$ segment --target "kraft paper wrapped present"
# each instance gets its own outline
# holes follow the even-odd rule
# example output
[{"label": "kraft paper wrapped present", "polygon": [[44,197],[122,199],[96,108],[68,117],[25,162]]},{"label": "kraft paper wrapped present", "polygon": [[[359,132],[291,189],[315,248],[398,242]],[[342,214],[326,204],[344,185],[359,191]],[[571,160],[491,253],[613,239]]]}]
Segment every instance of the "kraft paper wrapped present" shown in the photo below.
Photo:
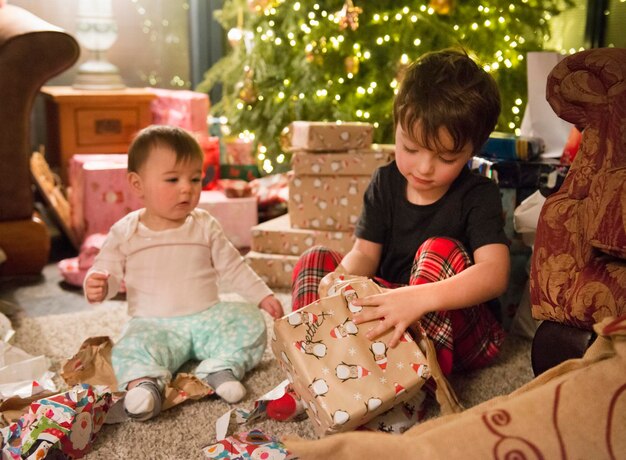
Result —
[{"label": "kraft paper wrapped present", "polygon": [[77,154],[70,159],[69,176],[69,189],[68,194],[71,207],[71,222],[72,228],[80,242],[93,233],[107,233],[112,225],[129,212],[141,208],[142,204],[141,200],[131,191],[127,181],[127,154]]},{"label": "kraft paper wrapped present", "polygon": [[272,254],[250,251],[243,257],[246,261],[257,274],[272,288],[284,288],[288,289],[291,287],[293,268],[298,260],[298,256],[278,254]]},{"label": "kraft paper wrapped present", "polygon": [[[320,435],[352,430],[368,422],[396,405],[413,398],[431,375],[437,377],[438,397],[443,409],[459,408],[437,362],[433,345],[420,329],[416,329],[417,343],[407,331],[398,346],[392,349],[386,345],[391,336],[392,330],[370,342],[364,335],[372,326],[371,322],[356,326],[352,321],[352,314],[364,308],[377,308],[366,306],[360,307],[352,305],[351,299],[381,293],[381,288],[369,279],[359,277],[347,280],[334,286],[334,294],[317,301],[276,321],[271,347],[281,366],[285,371],[295,390],[301,397],[316,431]],[[448,396],[446,406],[440,397],[445,391]]]},{"label": "kraft paper wrapped present", "polygon": [[83,457],[90,451],[94,440],[103,423],[111,402],[111,394],[107,391],[101,392],[87,384],[79,384],[64,393],[37,400],[30,405],[28,412],[16,422],[1,430],[5,442],[2,448],[3,459],[21,459],[66,458],[75,459]]},{"label": "kraft paper wrapped present", "polygon": [[307,249],[316,245],[321,245],[345,255],[351,249],[355,239],[353,232],[339,231],[328,231],[292,228],[289,214],[285,214],[252,227],[252,251],[263,253],[299,256]]},{"label": "kraft paper wrapped present", "polygon": [[285,150],[292,151],[302,150],[306,151],[333,152],[347,151],[353,149],[368,149],[372,144],[374,126],[368,123],[352,122],[326,122],[304,121],[294,121],[287,126],[281,134],[281,145]]},{"label": "kraft paper wrapped present", "polygon": [[364,193],[372,178],[368,176],[294,176],[290,178],[289,189],[289,201],[288,205],[291,223],[294,228],[304,228],[320,230],[345,231],[353,231],[361,212]]},{"label": "kraft paper wrapped present", "polygon": [[258,214],[257,201],[256,197],[228,198],[222,191],[202,191],[198,207],[205,209],[218,220],[223,229],[224,233],[237,248],[251,247],[251,228],[258,224]]},{"label": "kraft paper wrapped present", "polygon": [[153,88],[148,88],[157,96],[151,103],[152,120],[154,124],[160,124],[177,126],[193,132],[204,133],[208,133],[208,125],[207,120],[210,104],[208,94],[187,90],[177,90]]},{"label": "kraft paper wrapped present", "polygon": [[299,176],[304,175],[346,175],[350,176],[359,175],[365,175],[369,176],[379,167],[386,165],[394,159],[395,155],[395,146],[385,146],[373,145],[371,149],[363,150],[356,150],[345,153],[311,153],[303,151],[294,152],[291,162],[292,169],[295,175]]}]

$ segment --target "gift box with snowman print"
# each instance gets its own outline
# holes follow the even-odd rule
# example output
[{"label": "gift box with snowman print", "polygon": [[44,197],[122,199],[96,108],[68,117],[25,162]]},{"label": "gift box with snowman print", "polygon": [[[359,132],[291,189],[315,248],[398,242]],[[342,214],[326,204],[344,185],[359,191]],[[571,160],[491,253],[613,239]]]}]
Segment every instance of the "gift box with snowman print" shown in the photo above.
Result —
[{"label": "gift box with snowman print", "polygon": [[337,287],[334,294],[317,301],[276,321],[271,345],[274,353],[296,392],[300,395],[316,431],[320,435],[352,430],[368,422],[396,405],[413,398],[420,390],[431,374],[431,366],[438,366],[432,352],[432,345],[419,329],[413,335],[406,332],[398,346],[392,349],[387,346],[391,331],[371,341],[364,336],[373,324],[364,323],[357,326],[352,320],[352,315],[363,308],[377,308],[368,306],[360,307],[352,305],[351,301],[355,296],[362,297],[382,292],[379,286],[365,278],[357,278],[345,282]]}]

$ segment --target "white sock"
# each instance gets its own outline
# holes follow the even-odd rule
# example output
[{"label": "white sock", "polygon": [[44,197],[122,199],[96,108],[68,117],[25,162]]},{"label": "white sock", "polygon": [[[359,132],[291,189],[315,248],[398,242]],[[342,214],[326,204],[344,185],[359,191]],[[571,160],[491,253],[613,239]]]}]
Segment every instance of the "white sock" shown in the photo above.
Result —
[{"label": "white sock", "polygon": [[153,382],[142,382],[127,392],[124,399],[124,408],[130,418],[141,421],[147,420],[153,417],[159,413],[161,409],[161,396],[157,385]]},{"label": "white sock", "polygon": [[243,399],[247,392],[245,387],[239,381],[235,380],[229,380],[231,381],[226,381],[218,385],[215,389],[216,394],[224,400],[229,403],[237,403]]}]

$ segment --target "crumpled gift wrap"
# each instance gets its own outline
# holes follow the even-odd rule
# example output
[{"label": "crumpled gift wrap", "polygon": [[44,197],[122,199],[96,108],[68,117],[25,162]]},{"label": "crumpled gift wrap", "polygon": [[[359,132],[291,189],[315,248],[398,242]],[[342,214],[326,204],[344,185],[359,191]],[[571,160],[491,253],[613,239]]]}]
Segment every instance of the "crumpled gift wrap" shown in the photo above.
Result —
[{"label": "crumpled gift wrap", "polygon": [[321,435],[350,430],[364,424],[398,404],[414,397],[434,371],[442,385],[446,387],[450,398],[449,402],[443,409],[457,407],[452,393],[440,372],[432,344],[421,331],[417,330],[418,342],[407,332],[395,349],[388,348],[386,344],[392,335],[392,330],[373,341],[366,339],[365,334],[374,324],[366,323],[357,326],[351,320],[353,313],[369,306],[357,307],[349,303],[352,296],[361,297],[381,293],[381,288],[372,281],[365,278],[356,278],[335,288],[336,294],[321,299],[276,321],[274,325],[274,337],[271,343],[274,353],[296,391],[304,401],[309,418],[313,421],[317,433]]},{"label": "crumpled gift wrap", "polygon": [[284,460],[295,459],[278,439],[268,436],[258,429],[255,429],[250,431],[237,434],[226,438],[203,448],[202,451],[206,459],[223,459],[244,460],[251,459]]},{"label": "crumpled gift wrap", "polygon": [[111,403],[111,395],[107,390],[101,393],[89,385],[85,384],[76,386],[64,393],[37,400],[30,405],[28,412],[17,421],[1,431],[5,442],[2,448],[3,459],[81,458],[91,450],[92,444],[103,423]]},{"label": "crumpled gift wrap", "polygon": [[[69,386],[81,383],[88,383],[94,385],[101,385],[109,387],[115,393],[118,388],[117,382],[111,362],[111,354],[113,343],[109,337],[93,337],[85,340],[77,353],[64,364],[61,372],[61,376]],[[214,393],[213,389],[194,375],[185,373],[178,373],[175,377],[165,388],[162,409],[165,410],[181,403],[189,399],[197,400]],[[118,391],[114,396],[115,401],[120,401],[124,393]]]}]

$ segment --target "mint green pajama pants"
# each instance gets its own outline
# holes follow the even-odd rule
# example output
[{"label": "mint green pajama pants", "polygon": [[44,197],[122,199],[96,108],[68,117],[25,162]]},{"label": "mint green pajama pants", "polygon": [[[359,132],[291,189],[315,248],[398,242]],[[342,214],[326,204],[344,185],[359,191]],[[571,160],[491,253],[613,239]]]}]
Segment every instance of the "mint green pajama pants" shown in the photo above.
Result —
[{"label": "mint green pajama pants", "polygon": [[129,382],[142,377],[155,378],[161,389],[172,380],[172,375],[188,360],[200,360],[194,374],[203,379],[208,374],[223,370],[231,370],[236,378],[240,379],[260,362],[266,346],[266,324],[260,311],[256,306],[234,302],[219,302],[205,311],[187,316],[161,318],[132,318],[126,325],[121,338],[114,346],[112,352],[112,364],[120,389],[124,390]]}]

